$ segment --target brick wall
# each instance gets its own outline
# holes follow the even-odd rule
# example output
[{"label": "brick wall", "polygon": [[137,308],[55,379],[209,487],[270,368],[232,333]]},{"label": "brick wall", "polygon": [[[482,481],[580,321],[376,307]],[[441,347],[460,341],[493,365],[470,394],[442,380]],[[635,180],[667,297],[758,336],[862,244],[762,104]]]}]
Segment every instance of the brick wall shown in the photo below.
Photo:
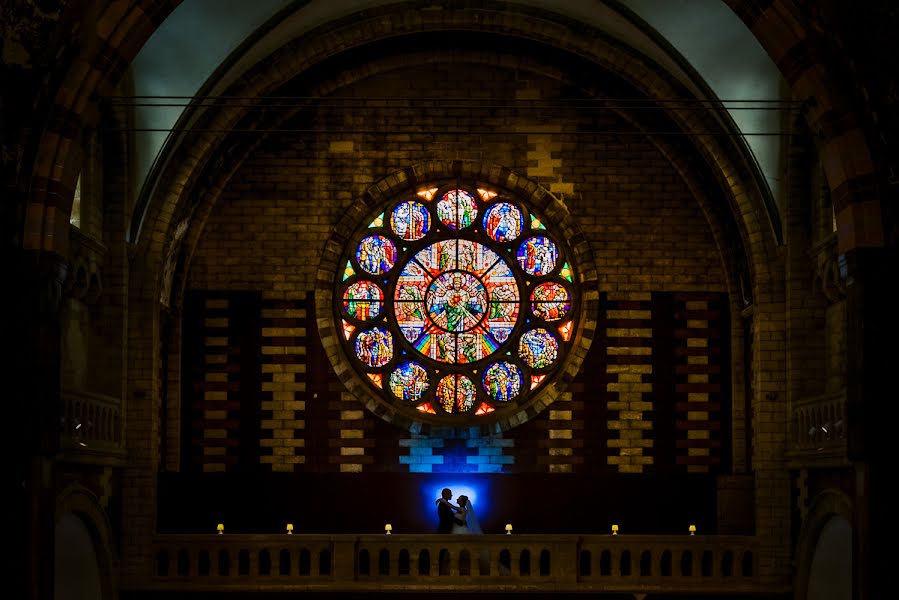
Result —
[{"label": "brick wall", "polygon": [[[231,179],[209,219],[190,266],[189,289],[197,291],[256,291],[268,308],[306,301],[312,291],[322,249],[340,215],[366,188],[389,173],[429,159],[459,158],[500,164],[535,180],[559,195],[592,245],[607,317],[629,319],[616,337],[642,336],[651,351],[653,330],[639,324],[654,293],[704,292],[712,295],[684,301],[682,309],[703,312],[690,302],[722,302],[726,284],[722,264],[705,217],[675,171],[653,145],[608,111],[560,110],[539,114],[522,101],[560,96],[559,82],[535,76],[520,78],[515,71],[473,64],[402,68],[342,89],[334,105],[286,126],[295,129],[328,129],[332,134],[272,133]],[[638,353],[630,364],[619,361],[623,354],[608,347],[616,363],[596,357],[609,377],[605,389],[566,394],[529,424],[491,438],[433,439],[394,429],[364,409],[334,379],[326,360],[317,367],[328,373],[309,374],[305,387],[296,380],[303,357],[271,374],[272,384],[292,387],[271,392],[291,405],[289,435],[263,426],[264,445],[290,443],[292,450],[264,457],[274,470],[402,471],[567,472],[604,467],[623,472],[638,472],[652,463],[653,407],[642,395],[653,391],[649,366]],[[509,109],[443,108],[416,99],[467,96],[506,99]],[[410,100],[390,109],[357,108],[361,98],[409,96]],[[320,447],[327,460],[302,459],[317,427],[330,432]],[[296,328],[263,332],[263,353],[276,353],[281,346],[264,340],[296,334]],[[667,394],[655,393],[660,401],[675,403],[674,383]],[[483,136],[439,132],[482,129]],[[692,406],[683,421],[703,421]],[[681,342],[691,348],[702,341],[689,335]],[[316,411],[322,422],[312,422],[302,411]],[[698,375],[689,374],[681,384],[699,384]],[[584,453],[597,445],[607,447],[602,454]],[[691,318],[682,325],[705,330]],[[684,449],[684,458],[703,453]],[[305,344],[318,334],[307,330]],[[375,126],[390,133],[369,133]]]}]

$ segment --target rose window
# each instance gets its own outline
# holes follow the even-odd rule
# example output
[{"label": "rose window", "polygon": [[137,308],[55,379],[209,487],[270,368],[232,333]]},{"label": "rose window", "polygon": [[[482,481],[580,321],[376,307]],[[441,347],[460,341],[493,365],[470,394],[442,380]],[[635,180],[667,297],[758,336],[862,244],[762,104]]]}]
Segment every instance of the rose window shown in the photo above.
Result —
[{"label": "rose window", "polygon": [[452,419],[467,415],[478,418],[490,413],[520,407],[546,384],[559,369],[569,349],[575,326],[576,288],[566,244],[545,227],[540,218],[517,201],[492,190],[458,186],[431,188],[396,200],[355,235],[341,263],[337,319],[352,363],[373,391],[392,405]]}]

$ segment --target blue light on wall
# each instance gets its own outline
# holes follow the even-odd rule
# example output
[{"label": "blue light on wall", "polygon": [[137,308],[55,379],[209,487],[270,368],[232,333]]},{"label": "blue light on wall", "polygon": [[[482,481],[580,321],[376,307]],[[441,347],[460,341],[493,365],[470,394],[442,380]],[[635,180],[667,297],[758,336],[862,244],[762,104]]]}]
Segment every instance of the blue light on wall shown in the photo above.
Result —
[{"label": "blue light on wall", "polygon": [[421,491],[426,513],[434,514],[436,523],[436,500],[441,497],[442,488],[449,488],[453,495],[451,502],[455,505],[460,495],[467,495],[478,517],[479,521],[483,524],[490,512],[489,496],[489,485],[485,478],[468,478],[463,475],[452,475],[441,481],[430,481],[421,486]]}]

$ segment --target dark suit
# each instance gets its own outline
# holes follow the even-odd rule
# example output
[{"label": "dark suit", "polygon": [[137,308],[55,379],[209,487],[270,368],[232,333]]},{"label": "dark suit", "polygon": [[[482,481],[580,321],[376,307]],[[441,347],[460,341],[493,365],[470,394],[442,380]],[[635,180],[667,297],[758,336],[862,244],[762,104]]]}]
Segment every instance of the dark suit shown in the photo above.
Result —
[{"label": "dark suit", "polygon": [[448,534],[452,532],[452,530],[454,519],[454,512],[446,502],[442,502],[438,500],[437,503],[437,509],[439,521],[437,531],[437,533],[444,533]]}]

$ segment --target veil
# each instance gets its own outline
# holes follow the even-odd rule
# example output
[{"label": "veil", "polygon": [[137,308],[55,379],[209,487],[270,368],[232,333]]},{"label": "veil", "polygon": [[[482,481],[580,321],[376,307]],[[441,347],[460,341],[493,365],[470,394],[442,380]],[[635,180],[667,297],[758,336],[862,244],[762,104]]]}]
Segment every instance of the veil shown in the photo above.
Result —
[{"label": "veil", "polygon": [[467,499],[466,510],[466,519],[469,531],[472,534],[482,534],[483,532],[476,515],[470,499]]}]

